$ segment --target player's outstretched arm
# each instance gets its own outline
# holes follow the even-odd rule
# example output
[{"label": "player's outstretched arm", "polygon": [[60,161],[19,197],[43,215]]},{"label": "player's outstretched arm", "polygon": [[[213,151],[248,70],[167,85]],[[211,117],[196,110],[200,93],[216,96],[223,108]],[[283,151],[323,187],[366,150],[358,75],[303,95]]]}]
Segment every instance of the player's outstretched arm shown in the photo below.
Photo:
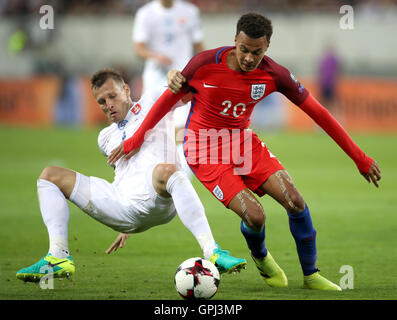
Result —
[{"label": "player's outstretched arm", "polygon": [[173,94],[170,90],[166,89],[164,92],[154,104],[142,123],[133,136],[127,139],[118,147],[113,150],[112,151],[108,158],[108,163],[112,165],[126,153],[126,160],[133,155],[138,152],[140,147],[144,141],[145,136],[146,132],[154,127],[172,108],[186,93],[181,92],[177,94]]},{"label": "player's outstretched arm", "polygon": [[130,235],[129,234],[121,233],[117,236],[117,238],[116,239],[110,247],[106,250],[106,254],[109,254],[114,251],[117,251],[118,248],[123,248],[126,242],[126,241]]},{"label": "player's outstretched arm", "polygon": [[360,172],[368,182],[373,182],[376,187],[379,187],[378,182],[381,178],[381,174],[379,166],[375,160],[365,154],[352,139],[346,131],[337,121],[314,97],[309,94],[309,95],[303,103],[299,107],[315,121],[347,154],[355,163]]}]

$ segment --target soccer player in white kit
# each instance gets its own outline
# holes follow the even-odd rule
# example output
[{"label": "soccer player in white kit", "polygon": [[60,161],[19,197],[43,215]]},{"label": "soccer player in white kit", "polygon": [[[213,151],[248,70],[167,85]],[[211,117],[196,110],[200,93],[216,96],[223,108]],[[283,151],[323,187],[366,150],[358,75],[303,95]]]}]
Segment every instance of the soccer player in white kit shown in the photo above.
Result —
[{"label": "soccer player in white kit", "polygon": [[[18,271],[16,275],[18,279],[34,282],[39,280],[48,273],[56,277],[68,277],[76,271],[68,246],[68,228],[69,214],[68,199],[93,218],[121,233],[107,252],[108,253],[124,245],[128,234],[142,232],[152,227],[170,222],[177,213],[182,222],[194,235],[203,251],[203,257],[214,263],[221,273],[238,271],[246,265],[246,260],[232,257],[225,251],[220,249],[213,238],[202,203],[190,182],[180,170],[174,138],[174,127],[171,112],[150,133],[137,155],[128,160],[120,159],[114,164],[115,174],[113,183],[97,177],[89,177],[69,169],[51,166],[44,169],[38,179],[37,186],[41,213],[49,234],[50,247],[47,255],[36,263]],[[103,69],[94,74],[91,80],[93,95],[103,111],[112,124],[101,131],[98,138],[98,144],[102,153],[106,156],[125,139],[133,135],[156,100],[162,94],[161,90],[145,93],[138,102],[133,103],[130,97],[130,90],[119,73],[113,70]]]},{"label": "soccer player in white kit", "polygon": [[[172,69],[182,70],[192,57],[193,55],[203,51],[203,34],[201,24],[199,9],[194,5],[186,1],[174,0],[154,0],[139,8],[135,17],[132,36],[134,44],[135,52],[139,57],[145,59],[145,64],[143,74],[143,92],[161,86],[165,91],[167,84],[167,72]],[[187,104],[178,108],[174,112],[174,120],[177,133],[178,152],[181,160],[182,169],[189,178],[192,174],[186,162],[183,152],[182,141],[178,141],[179,137],[178,131],[184,128],[190,108],[190,101]]]}]

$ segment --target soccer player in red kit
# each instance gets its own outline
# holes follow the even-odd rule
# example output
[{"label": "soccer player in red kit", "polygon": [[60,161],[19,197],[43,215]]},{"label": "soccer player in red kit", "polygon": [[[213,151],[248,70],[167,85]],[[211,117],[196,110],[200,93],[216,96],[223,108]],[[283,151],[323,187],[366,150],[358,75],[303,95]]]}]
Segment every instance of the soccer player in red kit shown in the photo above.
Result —
[{"label": "soccer player in red kit", "polygon": [[210,192],[228,208],[232,210],[241,217],[241,231],[245,238],[253,259],[265,282],[272,287],[287,287],[288,281],[283,271],[276,263],[265,246],[265,214],[263,208],[254,196],[253,192],[260,196],[268,194],[286,209],[289,219],[290,230],[295,242],[304,277],[304,288],[322,290],[341,290],[340,287],[320,275],[316,265],[317,252],[316,247],[316,231],[313,226],[308,206],[294,184],[289,174],[256,134],[249,131],[250,117],[256,104],[272,92],[277,91],[283,94],[312,118],[321,128],[325,130],[356,164],[360,172],[368,182],[373,182],[377,188],[381,175],[378,164],[358,147],[347,133],[325,108],[318,103],[289,70],[275,62],[265,55],[273,31],[271,21],[262,15],[255,13],[247,13],[238,20],[234,47],[224,47],[205,51],[193,57],[181,73],[175,72],[169,82],[169,87],[154,105],[135,135],[116,148],[108,158],[111,164],[125,154],[127,159],[136,153],[144,140],[145,132],[153,127],[185,94],[192,93],[192,107],[187,121],[184,140],[185,154],[190,167],[197,177]]}]

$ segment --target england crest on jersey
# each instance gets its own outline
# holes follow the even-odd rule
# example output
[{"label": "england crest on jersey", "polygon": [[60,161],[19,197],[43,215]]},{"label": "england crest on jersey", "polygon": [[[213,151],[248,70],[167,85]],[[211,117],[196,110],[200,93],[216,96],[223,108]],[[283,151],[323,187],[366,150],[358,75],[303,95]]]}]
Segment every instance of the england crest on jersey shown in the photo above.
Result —
[{"label": "england crest on jersey", "polygon": [[223,193],[223,192],[219,186],[220,185],[216,185],[216,186],[213,190],[213,194],[220,200],[222,201],[224,196]]},{"label": "england crest on jersey", "polygon": [[252,84],[251,87],[251,98],[255,100],[259,100],[260,99],[264,96],[265,92],[266,84]]}]

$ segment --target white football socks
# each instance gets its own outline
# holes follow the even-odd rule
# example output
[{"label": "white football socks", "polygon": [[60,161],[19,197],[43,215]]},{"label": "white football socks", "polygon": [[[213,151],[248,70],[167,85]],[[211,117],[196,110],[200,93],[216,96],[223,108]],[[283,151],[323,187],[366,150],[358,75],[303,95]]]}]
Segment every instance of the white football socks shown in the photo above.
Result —
[{"label": "white football socks", "polygon": [[37,184],[38,195],[40,207],[44,223],[48,229],[50,246],[49,251],[55,257],[63,259],[69,256],[68,239],[69,206],[64,195],[56,185],[49,181],[42,179],[38,179]]},{"label": "white football socks", "polygon": [[216,247],[215,241],[212,234],[207,218],[205,214],[205,210],[194,188],[186,176],[180,171],[176,171],[169,179],[166,186],[166,190],[171,194],[178,215],[184,225],[190,230],[197,240],[203,252],[204,258],[208,260],[213,255],[213,251]]}]

